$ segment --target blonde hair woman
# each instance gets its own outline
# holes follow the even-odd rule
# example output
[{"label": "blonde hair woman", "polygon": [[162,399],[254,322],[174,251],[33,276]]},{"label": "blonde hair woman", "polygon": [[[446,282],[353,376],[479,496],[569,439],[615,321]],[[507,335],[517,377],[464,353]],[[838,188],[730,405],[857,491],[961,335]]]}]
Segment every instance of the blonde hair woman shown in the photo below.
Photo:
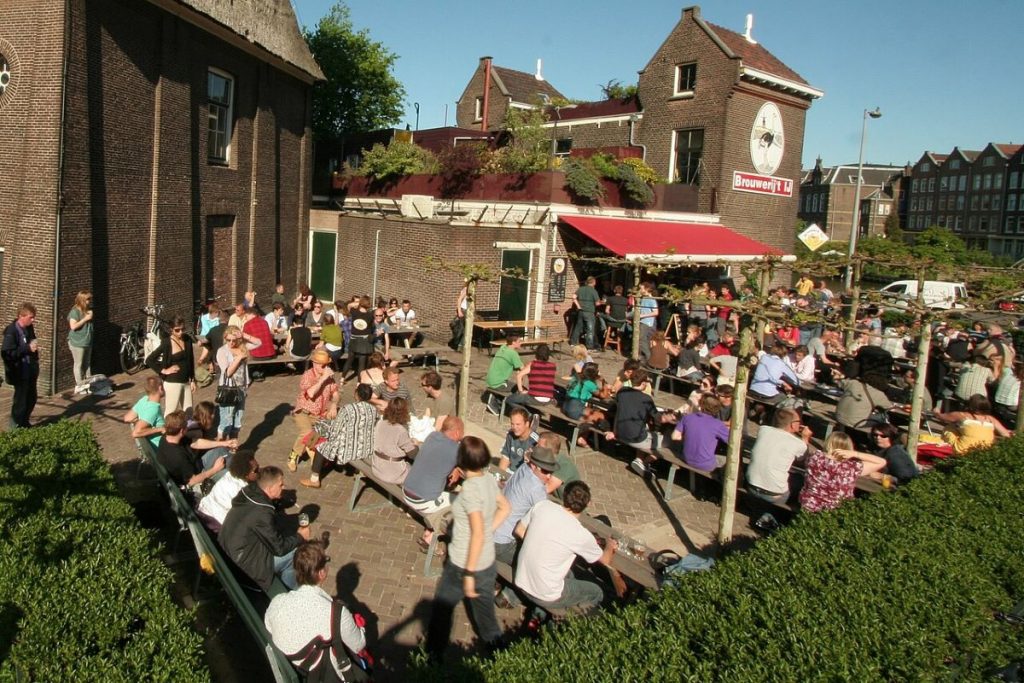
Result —
[{"label": "blonde hair woman", "polygon": [[852,439],[846,433],[834,432],[826,439],[824,451],[816,451],[807,461],[806,479],[799,498],[802,509],[808,512],[817,512],[836,508],[845,500],[853,498],[857,479],[862,476],[868,476],[882,469],[887,463],[882,457],[854,451]]},{"label": "blonde hair woman", "polygon": [[[92,295],[89,290],[80,290],[76,296],[74,305],[68,314],[67,318],[69,326],[68,343],[73,359],[73,369],[76,386],[76,392],[91,373],[91,358],[93,339],[93,326]],[[80,393],[85,393],[88,389],[82,388]]]},{"label": "blonde hair woman", "polygon": [[237,438],[239,433],[244,415],[246,393],[250,382],[247,366],[249,355],[249,347],[247,342],[254,343],[258,346],[261,342],[253,337],[248,337],[236,326],[230,325],[225,328],[223,335],[223,344],[218,350],[216,360],[219,371],[218,386],[228,385],[239,388],[242,392],[241,400],[234,406],[218,405],[220,418],[217,431],[217,440]]}]

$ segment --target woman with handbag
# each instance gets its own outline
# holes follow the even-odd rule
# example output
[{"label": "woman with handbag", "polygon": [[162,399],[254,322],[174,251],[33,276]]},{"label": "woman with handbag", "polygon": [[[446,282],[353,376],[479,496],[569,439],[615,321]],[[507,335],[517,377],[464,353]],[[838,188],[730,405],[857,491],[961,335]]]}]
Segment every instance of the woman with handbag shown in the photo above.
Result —
[{"label": "woman with handbag", "polygon": [[182,410],[191,415],[193,404],[193,393],[196,389],[195,370],[195,363],[192,340],[184,335],[185,321],[181,316],[175,316],[170,323],[170,336],[163,338],[159,346],[147,359],[147,365],[159,374],[164,383],[165,394],[164,417],[177,410]]},{"label": "woman with handbag", "polygon": [[218,439],[232,439],[238,436],[244,415],[246,394],[250,381],[248,370],[249,344],[259,345],[259,340],[243,334],[239,327],[231,325],[226,328],[223,337],[225,341],[217,353],[217,363],[219,371],[219,378],[216,396],[220,419],[217,433]]}]

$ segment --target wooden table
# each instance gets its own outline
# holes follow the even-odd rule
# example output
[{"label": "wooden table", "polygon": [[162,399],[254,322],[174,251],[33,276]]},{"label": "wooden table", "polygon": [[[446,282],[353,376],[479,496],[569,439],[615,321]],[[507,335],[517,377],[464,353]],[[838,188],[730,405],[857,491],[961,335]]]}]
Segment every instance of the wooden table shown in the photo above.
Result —
[{"label": "wooden table", "polygon": [[[488,352],[492,352],[495,345],[495,332],[503,331],[505,336],[511,331],[520,331],[525,337],[533,332],[541,331],[545,335],[534,340],[524,340],[532,344],[545,343],[548,339],[548,333],[551,329],[561,327],[562,323],[558,321],[534,320],[497,320],[495,321],[475,321],[473,327],[487,332]],[[553,343],[558,343],[564,340],[560,337],[549,339]]]}]

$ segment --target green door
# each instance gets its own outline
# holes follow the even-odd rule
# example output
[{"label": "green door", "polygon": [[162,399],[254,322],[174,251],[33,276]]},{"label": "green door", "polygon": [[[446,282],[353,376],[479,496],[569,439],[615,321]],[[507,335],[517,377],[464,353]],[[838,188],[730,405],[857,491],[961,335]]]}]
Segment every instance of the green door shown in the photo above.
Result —
[{"label": "green door", "polygon": [[336,251],[337,237],[336,233],[326,232],[312,232],[310,247],[310,279],[309,286],[317,297],[324,302],[334,302],[336,263]]},{"label": "green door", "polygon": [[525,320],[528,306],[529,284],[529,278],[531,267],[531,250],[503,250],[502,255],[502,270],[517,268],[523,273],[523,277],[514,277],[504,276],[500,277],[499,308],[498,320]]}]

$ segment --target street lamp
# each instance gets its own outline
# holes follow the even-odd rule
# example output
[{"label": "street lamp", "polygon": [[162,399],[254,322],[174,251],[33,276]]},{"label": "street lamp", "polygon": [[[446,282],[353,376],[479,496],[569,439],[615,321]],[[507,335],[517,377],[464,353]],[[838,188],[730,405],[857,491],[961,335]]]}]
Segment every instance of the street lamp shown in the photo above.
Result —
[{"label": "street lamp", "polygon": [[852,259],[855,253],[857,240],[859,232],[860,210],[860,194],[862,183],[864,149],[866,136],[866,128],[868,117],[878,120],[883,114],[877,106],[874,110],[864,110],[858,165],[858,171],[855,192],[853,218],[848,252],[851,262],[847,267],[845,279],[845,286],[847,290],[851,289],[853,270]]},{"label": "street lamp", "polygon": [[415,130],[418,131],[419,122],[420,106],[419,102],[414,102],[413,104],[415,112],[416,117],[415,118]]}]

